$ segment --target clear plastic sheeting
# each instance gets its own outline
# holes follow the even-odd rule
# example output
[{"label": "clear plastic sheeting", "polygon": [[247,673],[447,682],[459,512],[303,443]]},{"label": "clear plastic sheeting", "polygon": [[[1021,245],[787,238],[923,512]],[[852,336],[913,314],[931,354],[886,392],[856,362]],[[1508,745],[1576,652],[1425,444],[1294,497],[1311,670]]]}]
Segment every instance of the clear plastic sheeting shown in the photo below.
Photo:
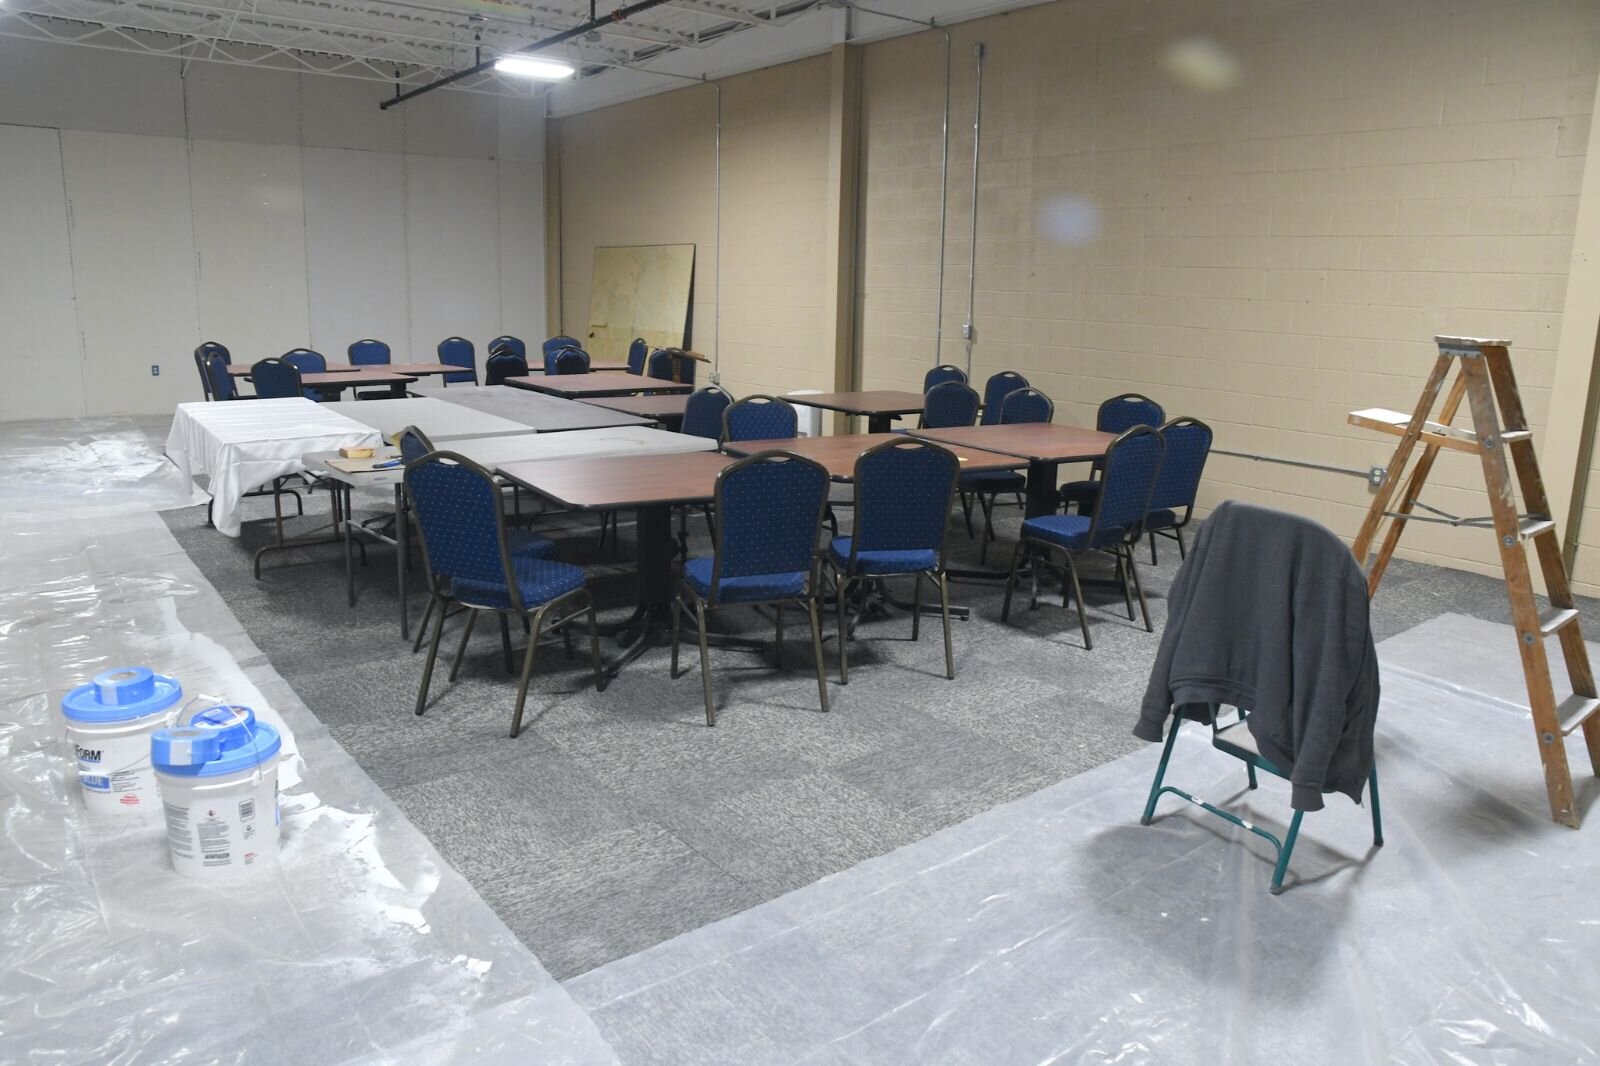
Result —
[{"label": "clear plastic sheeting", "polygon": [[[82,496],[115,497],[127,484],[61,468],[53,487],[32,501],[35,509],[0,512],[0,952],[0,1063],[610,1063],[616,1060],[585,1014],[335,742],[267,663],[152,510],[94,515],[69,509]],[[111,665],[148,664],[181,680],[187,695],[206,693],[247,705],[284,733],[280,783],[283,825],[280,864],[226,887],[187,881],[172,870],[160,820],[91,820],[83,809],[57,706],[61,693]]]},{"label": "clear plastic sheeting", "polygon": [[[1508,709],[1521,680],[1510,627],[1444,615],[1380,646],[1385,670],[1377,749],[1386,846],[1373,849],[1369,812],[1339,796],[1304,820],[1283,896],[1268,894],[1272,855],[1267,843],[1168,794],[1149,828],[1138,823],[1160,751],[1155,745],[768,903],[567,982],[624,1061],[660,1063],[1162,1063],[1583,1063],[1600,1061],[1600,893],[1600,813],[1595,778],[1583,776],[1582,804],[1592,823],[1578,832],[1551,823],[1528,714]],[[1180,735],[1167,780],[1281,835],[1290,815],[1287,783],[1263,775],[1259,792],[1248,792],[1242,764],[1211,749],[1204,727],[1188,724]],[[1572,742],[1574,766],[1586,769],[1586,755]]]},{"label": "clear plastic sheeting", "polygon": [[81,509],[152,510],[176,508],[204,502],[208,497],[151,445],[145,432],[130,418],[109,417],[71,421],[0,423],[0,511]]}]

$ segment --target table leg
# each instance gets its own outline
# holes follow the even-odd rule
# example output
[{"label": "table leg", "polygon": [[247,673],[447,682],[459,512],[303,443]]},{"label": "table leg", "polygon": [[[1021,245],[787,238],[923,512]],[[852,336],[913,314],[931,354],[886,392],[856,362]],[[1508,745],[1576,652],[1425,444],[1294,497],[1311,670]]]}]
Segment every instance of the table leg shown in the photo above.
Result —
[{"label": "table leg", "polygon": [[895,416],[884,414],[873,413],[868,415],[868,432],[875,434],[890,433]]},{"label": "table leg", "polygon": [[[1031,461],[1028,469],[1025,496],[1025,517],[1032,518],[1055,513],[1059,502],[1058,477],[1058,462]],[[949,576],[964,580],[1005,580],[1010,572],[1003,570],[979,569],[950,569]],[[1027,576],[1029,572],[1026,565],[1018,576]]]},{"label": "table leg", "polygon": [[353,523],[353,489],[347,484],[335,483],[336,498],[342,502],[339,509],[342,513],[341,523],[343,536],[343,546],[348,606],[354,609],[356,602],[353,574],[353,553],[352,549],[353,535],[351,527]]}]

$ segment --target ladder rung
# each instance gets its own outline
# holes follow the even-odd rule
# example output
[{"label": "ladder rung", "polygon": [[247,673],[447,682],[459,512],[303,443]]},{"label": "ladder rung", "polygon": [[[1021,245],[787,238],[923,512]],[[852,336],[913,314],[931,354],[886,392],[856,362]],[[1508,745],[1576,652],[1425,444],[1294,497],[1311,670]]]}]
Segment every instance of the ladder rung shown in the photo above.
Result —
[{"label": "ladder rung", "polygon": [[1595,697],[1573,694],[1562,701],[1557,708],[1557,716],[1562,734],[1566,736],[1582,726],[1587,719],[1600,710],[1600,700]]},{"label": "ladder rung", "polygon": [[1506,443],[1510,444],[1531,441],[1533,436],[1531,430],[1506,430],[1501,433],[1501,440]]},{"label": "ladder rung", "polygon": [[[1449,426],[1433,421],[1425,421],[1418,437],[1421,442],[1448,449],[1473,453],[1480,451],[1475,434],[1469,429]],[[1411,415],[1387,409],[1373,408],[1350,412],[1346,419],[1350,424],[1398,436],[1404,436],[1409,426]]]},{"label": "ladder rung", "polygon": [[1519,535],[1524,541],[1536,536],[1554,531],[1556,523],[1551,519],[1534,516],[1519,519]]},{"label": "ladder rung", "polygon": [[1541,611],[1539,615],[1540,632],[1542,636],[1547,637],[1555,634],[1565,627],[1577,621],[1580,613],[1574,608],[1563,608],[1551,606]]}]

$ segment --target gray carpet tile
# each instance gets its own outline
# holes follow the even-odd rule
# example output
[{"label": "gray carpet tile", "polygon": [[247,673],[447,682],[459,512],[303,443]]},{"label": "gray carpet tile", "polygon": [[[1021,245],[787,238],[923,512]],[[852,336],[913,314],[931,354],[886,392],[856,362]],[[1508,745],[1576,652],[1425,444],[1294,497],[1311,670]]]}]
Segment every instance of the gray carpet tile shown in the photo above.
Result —
[{"label": "gray carpet tile", "polygon": [[[423,662],[398,635],[394,555],[376,544],[356,574],[358,606],[347,607],[341,551],[330,544],[268,555],[260,582],[250,576],[250,553],[272,537],[270,503],[252,499],[243,537],[233,541],[207,527],[201,507],[167,513],[168,525],[275,667],[340,742],[559,978],[570,977],[807,884],[1133,750],[1141,744],[1129,734],[1166,614],[1165,593],[1179,561],[1174,545],[1163,541],[1158,566],[1139,556],[1155,634],[1128,618],[1120,590],[1087,588],[1094,649],[1085,651],[1074,610],[1062,610],[1059,585],[1048,581],[1034,610],[1025,584],[1014,598],[1011,626],[999,624],[1001,584],[956,581],[951,602],[972,608],[972,620],[954,622],[957,678],[945,679],[939,619],[926,615],[915,643],[906,611],[865,618],[850,646],[851,681],[839,685],[835,616],[823,615],[830,713],[820,711],[806,616],[788,611],[782,670],[771,651],[711,650],[719,725],[705,728],[693,620],[686,617],[679,678],[670,676],[667,648],[652,648],[600,693],[594,690],[581,626],[571,659],[554,641],[539,649],[521,737],[507,738],[516,681],[505,672],[497,627],[480,622],[455,683],[446,678],[461,622],[450,622],[426,715],[412,714]],[[1379,639],[1449,610],[1503,621],[1505,589],[1498,579],[1396,560],[1373,609]],[[633,604],[632,527],[625,517],[616,542],[597,552],[593,517],[554,515],[538,521],[568,561],[585,565],[603,619],[619,620]],[[771,641],[772,619],[740,607],[713,613],[712,629]],[[1020,516],[1001,507],[988,566],[1007,566]],[[979,554],[956,517],[950,526],[951,566],[977,567]],[[287,523],[293,536],[326,521],[326,494],[307,494],[307,517]],[[413,626],[423,614],[420,568],[409,597]],[[692,552],[709,551],[704,523],[691,522]],[[1085,577],[1111,578],[1110,564],[1091,559]],[[1600,629],[1600,603],[1584,601],[1585,620]],[[375,499],[357,507],[363,517],[383,510]],[[523,636],[513,631],[515,662],[520,668]]]}]

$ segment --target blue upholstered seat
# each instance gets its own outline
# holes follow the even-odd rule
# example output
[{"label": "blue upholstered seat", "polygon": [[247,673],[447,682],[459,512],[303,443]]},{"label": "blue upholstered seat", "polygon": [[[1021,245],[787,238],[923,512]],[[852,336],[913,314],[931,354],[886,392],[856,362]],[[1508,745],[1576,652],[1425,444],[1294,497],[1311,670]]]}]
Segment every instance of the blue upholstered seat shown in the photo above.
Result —
[{"label": "blue upholstered seat", "polygon": [[1117,543],[1123,537],[1123,529],[1114,527],[1103,528],[1095,532],[1094,543],[1089,543],[1089,535],[1093,523],[1090,517],[1082,515],[1052,514],[1024,520],[1022,531],[1024,537],[1045,541],[1073,551],[1080,551],[1095,547],[1101,547]]},{"label": "blue upholstered seat", "polygon": [[[934,569],[938,564],[938,553],[935,548],[921,549],[889,550],[864,550],[857,553],[856,560],[856,571],[865,575],[876,576],[912,573]],[[835,537],[829,542],[829,560],[842,569],[848,564],[853,538],[848,536]]]},{"label": "blue upholstered seat", "polygon": [[1146,531],[1151,531],[1159,529],[1171,529],[1178,525],[1179,516],[1175,510],[1160,508],[1149,512],[1145,522]]},{"label": "blue upholstered seat", "polygon": [[1100,482],[1096,480],[1082,480],[1062,484],[1059,490],[1062,505],[1076,504],[1079,514],[1086,514],[1091,510],[1100,490]]},{"label": "blue upholstered seat", "polygon": [[[803,594],[808,576],[807,570],[786,573],[725,576],[718,586],[717,603],[763,602],[779,599],[797,598]],[[714,559],[710,556],[690,558],[683,566],[684,578],[699,596],[708,599],[711,595],[711,582]]]},{"label": "blue upholstered seat", "polygon": [[520,558],[535,559],[554,559],[559,552],[556,543],[537,533],[527,530],[510,529],[505,532],[508,550],[514,559]]},{"label": "blue upholstered seat", "polygon": [[[585,582],[585,573],[581,568],[549,559],[513,555],[511,565],[520,594],[525,604],[545,603],[569,592],[582,588]],[[488,609],[509,610],[514,608],[505,581],[481,580],[456,577],[451,580],[450,596],[459,602]]]}]

